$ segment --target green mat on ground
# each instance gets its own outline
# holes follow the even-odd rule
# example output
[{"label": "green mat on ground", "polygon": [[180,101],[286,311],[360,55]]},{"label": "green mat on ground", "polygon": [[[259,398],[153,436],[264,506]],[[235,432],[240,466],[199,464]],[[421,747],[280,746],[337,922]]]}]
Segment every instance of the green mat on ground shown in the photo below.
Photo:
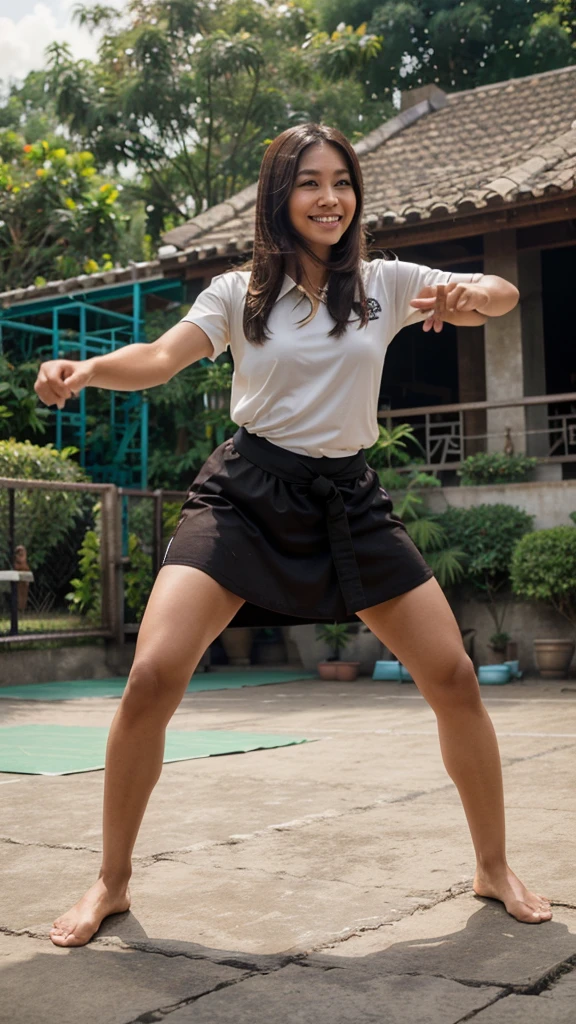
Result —
[{"label": "green mat on ground", "polygon": [[[49,701],[75,699],[89,697],[121,697],[126,684],[126,677],[105,679],[87,680],[8,686],[0,686],[0,698]],[[192,678],[185,692],[196,692],[255,686],[317,678],[316,674],[302,671],[271,670],[252,672],[248,670],[211,673],[197,673]]]},{"label": "green mat on ground", "polygon": [[[0,728],[0,772],[48,775],[60,775],[98,770],[104,768],[106,743],[109,730],[105,727],[83,727],[52,725],[26,725]],[[308,742],[305,738],[242,732],[208,730],[202,731],[175,731],[168,729],[163,763],[197,758],[280,747]]]}]

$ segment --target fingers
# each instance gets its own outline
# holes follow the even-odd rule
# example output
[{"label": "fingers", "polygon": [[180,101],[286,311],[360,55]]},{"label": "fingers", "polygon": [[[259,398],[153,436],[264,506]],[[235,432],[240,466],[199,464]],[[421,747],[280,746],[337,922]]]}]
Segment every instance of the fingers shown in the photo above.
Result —
[{"label": "fingers", "polygon": [[60,409],[64,408],[65,403],[73,394],[69,381],[73,378],[74,366],[59,360],[52,360],[41,365],[34,387],[36,393],[43,403],[49,406],[54,404]]},{"label": "fingers", "polygon": [[427,332],[433,329],[435,333],[439,333],[443,327],[443,319],[446,312],[447,294],[446,292],[447,286],[438,285],[436,289],[436,295],[434,303],[434,307],[430,312],[429,316],[423,324],[423,330]]}]

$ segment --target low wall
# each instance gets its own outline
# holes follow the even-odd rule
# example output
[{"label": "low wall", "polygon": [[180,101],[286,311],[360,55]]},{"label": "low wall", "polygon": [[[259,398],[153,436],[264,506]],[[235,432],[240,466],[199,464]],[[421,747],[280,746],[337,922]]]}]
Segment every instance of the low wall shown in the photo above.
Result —
[{"label": "low wall", "polygon": [[31,683],[56,682],[78,679],[98,679],[109,678],[111,674],[106,659],[106,650],[104,645],[90,645],[88,646],[63,647],[34,650],[0,650],[0,685],[21,685]]},{"label": "low wall", "polygon": [[442,512],[448,507],[462,508],[466,509],[481,504],[493,504],[500,503],[517,506],[534,516],[533,524],[535,529],[539,529],[570,524],[569,513],[576,510],[576,479],[567,481],[542,481],[511,484],[431,488],[420,491],[430,509],[435,512]]},{"label": "low wall", "polygon": [[[566,620],[545,603],[510,601],[507,605],[503,628],[517,644],[521,671],[537,675],[532,644],[534,639],[560,638],[565,639],[573,638],[573,631]],[[485,603],[472,599],[453,598],[451,605],[461,630],[472,628],[476,630],[474,638],[474,665],[489,664],[488,640],[495,631],[494,623]],[[570,674],[574,675],[574,668]]]}]

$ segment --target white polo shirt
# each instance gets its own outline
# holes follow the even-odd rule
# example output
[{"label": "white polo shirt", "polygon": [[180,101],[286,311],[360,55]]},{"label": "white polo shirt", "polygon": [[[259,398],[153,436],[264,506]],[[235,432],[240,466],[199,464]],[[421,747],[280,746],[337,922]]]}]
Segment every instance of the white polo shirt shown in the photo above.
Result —
[{"label": "white polo shirt", "polygon": [[407,262],[376,259],[361,264],[371,317],[366,327],[358,329],[359,318],[351,310],[351,323],[339,339],[327,335],[335,324],[322,301],[315,317],[302,328],[296,323],[310,313],[310,303],[287,274],[267,323],[271,337],[261,346],[254,346],[245,339],[242,322],[250,271],[232,271],[214,277],[209,286],[199,294],[184,320],[197,324],[210,337],[214,350],[210,358],[213,362],[229,345],[234,364],[230,410],[231,421],[283,448],[303,455],[337,457],[350,456],[362,448],[370,448],[378,438],[377,406],[386,350],[400,328],[426,319],[427,314],[409,305],[425,285],[478,281],[483,274],[455,274]]}]

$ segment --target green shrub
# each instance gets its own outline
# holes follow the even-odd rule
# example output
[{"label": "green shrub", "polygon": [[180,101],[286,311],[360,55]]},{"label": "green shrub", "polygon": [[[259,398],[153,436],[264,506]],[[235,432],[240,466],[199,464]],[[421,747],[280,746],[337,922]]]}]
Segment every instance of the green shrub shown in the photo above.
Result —
[{"label": "green shrub", "polygon": [[130,619],[134,618],[137,623],[141,621],[154,581],[152,562],[152,557],[143,551],[140,539],[135,534],[130,534],[128,540],[128,548],[129,564],[124,573],[124,589],[125,599]]},{"label": "green shrub", "polygon": [[480,452],[465,459],[461,469],[457,471],[463,485],[477,485],[497,483],[510,483],[519,482],[526,479],[537,463],[537,459],[520,454],[508,455],[502,452]]},{"label": "green shrub", "polygon": [[[99,521],[96,530],[87,530],[78,553],[79,559],[79,575],[71,581],[72,590],[65,596],[70,610],[81,613],[91,622],[99,622],[101,617],[101,583],[100,534]],[[129,563],[124,571],[124,594],[128,618],[140,623],[153,583],[153,574],[152,557],[143,550],[140,539],[131,532],[128,538],[128,549]]]},{"label": "green shrub", "polygon": [[70,581],[71,590],[66,596],[66,600],[71,611],[76,612],[86,617],[89,622],[101,623],[101,575],[100,552],[100,538],[95,530],[87,530],[78,553],[79,559],[79,575]]},{"label": "green shrub", "polygon": [[[39,568],[45,560],[48,553],[65,539],[77,520],[93,502],[93,498],[78,492],[62,492],[38,490],[19,490],[15,498],[15,543],[26,546],[28,561],[33,571]],[[0,477],[47,480],[67,482],[83,481],[87,479],[85,473],[71,457],[78,449],[66,448],[58,451],[52,445],[38,446],[28,441],[20,442],[11,440],[0,440]],[[3,558],[8,546],[8,493],[6,488],[0,491],[0,550]]]},{"label": "green shrub", "polygon": [[571,526],[566,525],[536,531],[523,537],[516,545],[512,559],[511,574],[512,587],[515,594],[526,599],[546,601],[576,627],[576,530]]},{"label": "green shrub", "polygon": [[[378,426],[379,435],[377,440],[365,453],[369,465],[375,469],[390,469],[396,466],[407,465],[422,457],[423,450],[414,433],[414,426],[404,423],[388,428],[381,425]],[[409,446],[411,446],[413,452],[418,454],[410,455]]]},{"label": "green shrub", "polygon": [[439,516],[439,521],[445,530],[450,544],[463,551],[466,557],[466,579],[489,603],[489,609],[496,627],[496,633],[503,633],[503,623],[507,604],[497,600],[497,595],[510,586],[510,571],[513,552],[518,541],[531,530],[533,517],[521,509],[507,504],[497,503],[493,504],[481,504],[468,509],[450,508]]},{"label": "green shrub", "polygon": [[49,409],[42,406],[33,389],[38,369],[37,362],[22,362],[16,365],[0,352],[0,437],[6,439],[15,435],[22,441],[29,434],[43,434],[46,429],[46,421],[50,415]]},{"label": "green shrub", "polygon": [[424,472],[417,466],[413,466],[408,472],[400,474],[393,468],[376,469],[382,487],[387,491],[394,490],[400,491],[395,501],[394,512],[403,522],[409,535],[432,569],[441,587],[445,589],[457,583],[464,575],[463,552],[456,547],[449,546],[447,536],[439,520],[439,516],[429,511],[419,491],[424,488],[439,487],[441,482],[433,475]]}]

